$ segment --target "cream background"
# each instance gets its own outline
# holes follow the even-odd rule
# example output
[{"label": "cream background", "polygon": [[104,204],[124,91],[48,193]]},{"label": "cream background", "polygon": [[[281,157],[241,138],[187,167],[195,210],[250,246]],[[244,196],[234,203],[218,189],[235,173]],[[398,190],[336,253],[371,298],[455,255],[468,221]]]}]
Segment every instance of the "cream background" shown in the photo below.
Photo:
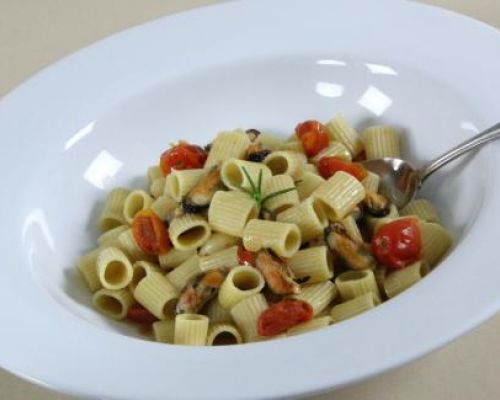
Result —
[{"label": "cream background", "polygon": [[[31,75],[61,58],[85,46],[113,33],[161,16],[204,5],[222,2],[215,0],[0,0],[0,96],[4,95]],[[362,400],[375,399],[392,400],[435,399],[474,400],[500,399],[500,386],[498,378],[500,363],[500,315],[444,348],[408,365],[348,388],[342,389],[332,393],[314,397],[309,400]],[[23,381],[0,369],[0,400],[69,400],[74,398],[59,394]],[[500,0],[424,0],[420,2],[436,5],[468,15],[500,28]]]}]

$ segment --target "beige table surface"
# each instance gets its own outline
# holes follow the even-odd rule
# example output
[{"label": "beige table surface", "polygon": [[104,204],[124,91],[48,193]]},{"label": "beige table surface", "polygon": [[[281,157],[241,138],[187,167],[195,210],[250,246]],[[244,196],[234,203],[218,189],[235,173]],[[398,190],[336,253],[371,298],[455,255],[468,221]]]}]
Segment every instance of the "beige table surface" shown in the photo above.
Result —
[{"label": "beige table surface", "polygon": [[[0,97],[5,94],[35,72],[70,53],[110,34],[161,16],[204,5],[220,2],[216,0],[0,0]],[[476,400],[500,399],[500,315],[442,349],[411,364],[348,388],[313,398],[310,400],[366,400],[370,399],[391,400],[433,399]],[[68,400],[74,398],[52,392],[25,382],[0,369],[0,400]],[[469,15],[500,28],[500,0],[425,0],[424,3],[433,4]]]}]

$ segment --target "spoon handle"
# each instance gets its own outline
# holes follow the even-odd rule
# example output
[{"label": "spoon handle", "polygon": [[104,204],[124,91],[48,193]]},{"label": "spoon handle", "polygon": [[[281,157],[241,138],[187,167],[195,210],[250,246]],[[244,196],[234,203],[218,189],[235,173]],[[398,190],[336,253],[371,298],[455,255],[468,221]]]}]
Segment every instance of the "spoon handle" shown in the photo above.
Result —
[{"label": "spoon handle", "polygon": [[466,153],[478,147],[500,138],[500,123],[498,123],[493,126],[480,133],[468,140],[458,145],[432,161],[425,166],[421,168],[419,173],[420,175],[421,184],[433,173],[445,165]]}]

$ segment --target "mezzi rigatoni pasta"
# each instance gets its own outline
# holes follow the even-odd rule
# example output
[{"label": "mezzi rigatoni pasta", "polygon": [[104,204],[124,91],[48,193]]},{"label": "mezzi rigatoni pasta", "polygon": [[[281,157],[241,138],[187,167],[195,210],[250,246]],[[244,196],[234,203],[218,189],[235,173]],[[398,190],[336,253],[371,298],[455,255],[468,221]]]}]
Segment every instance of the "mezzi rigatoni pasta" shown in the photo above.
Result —
[{"label": "mezzi rigatoni pasta", "polygon": [[204,140],[203,147],[180,140],[161,153],[158,164],[146,168],[147,182],[143,187],[111,189],[107,195],[98,222],[101,232],[95,248],[77,259],[76,264],[90,292],[94,308],[106,316],[139,325],[141,333],[149,331],[157,342],[175,345],[204,346],[234,345],[296,335],[324,328],[367,311],[396,296],[418,282],[443,259],[453,244],[453,237],[440,222],[438,211],[427,199],[414,200],[400,210],[384,194],[380,177],[361,163],[365,158],[400,157],[402,138],[394,128],[385,126],[368,127],[360,135],[342,114],[324,124],[315,120],[302,121],[286,139],[254,129],[223,131],[212,140]]}]

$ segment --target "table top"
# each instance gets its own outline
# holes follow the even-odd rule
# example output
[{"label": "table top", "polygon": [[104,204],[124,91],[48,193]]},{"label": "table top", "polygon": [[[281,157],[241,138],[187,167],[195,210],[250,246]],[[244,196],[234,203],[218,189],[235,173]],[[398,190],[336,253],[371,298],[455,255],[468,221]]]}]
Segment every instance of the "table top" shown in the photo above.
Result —
[{"label": "table top", "polygon": [[[52,0],[0,0],[0,98],[37,71],[63,57],[87,45],[118,31],[161,16],[222,1],[218,0],[74,0],[70,1]],[[500,366],[500,314],[481,326],[438,351],[405,366],[350,387],[331,393],[313,397],[308,400],[359,400],[378,399],[393,400],[434,399],[475,400],[500,398],[500,386],[498,382],[498,370]],[[26,382],[0,369],[0,399],[13,400],[70,400],[75,398],[53,392]],[[500,2],[496,0],[423,0],[419,2],[435,5],[468,15],[500,28]]]}]

